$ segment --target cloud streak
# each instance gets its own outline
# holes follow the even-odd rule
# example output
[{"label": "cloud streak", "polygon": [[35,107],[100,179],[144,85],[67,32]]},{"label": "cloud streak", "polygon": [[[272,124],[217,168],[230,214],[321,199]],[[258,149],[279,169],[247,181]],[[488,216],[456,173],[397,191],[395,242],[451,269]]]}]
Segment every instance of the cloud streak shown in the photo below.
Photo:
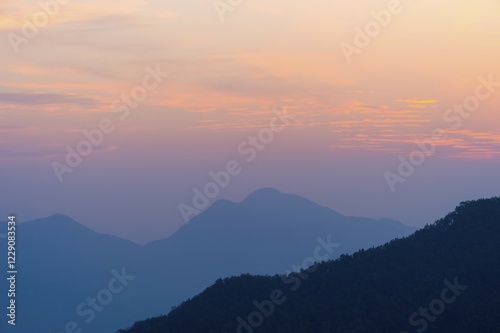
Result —
[{"label": "cloud streak", "polygon": [[44,105],[71,104],[78,104],[84,106],[96,106],[100,104],[97,100],[77,95],[61,94],[35,93],[0,93],[0,103],[10,105],[27,105],[31,106]]}]

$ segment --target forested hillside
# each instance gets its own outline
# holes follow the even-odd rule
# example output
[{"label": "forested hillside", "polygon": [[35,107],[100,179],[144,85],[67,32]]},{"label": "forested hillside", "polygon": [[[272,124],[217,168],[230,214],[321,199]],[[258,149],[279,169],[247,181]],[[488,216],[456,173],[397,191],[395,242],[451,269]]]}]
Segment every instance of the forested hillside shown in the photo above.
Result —
[{"label": "forested hillside", "polygon": [[220,280],[197,296],[185,302],[165,316],[136,323],[133,327],[119,333],[194,333],[253,332],[294,333],[304,332],[337,333],[437,332],[444,333],[497,332],[500,319],[498,312],[500,305],[500,197],[461,203],[455,210],[444,218],[406,238],[392,241],[380,247],[359,251],[353,255],[344,255],[337,260],[323,263],[296,274],[267,277],[246,275]]}]

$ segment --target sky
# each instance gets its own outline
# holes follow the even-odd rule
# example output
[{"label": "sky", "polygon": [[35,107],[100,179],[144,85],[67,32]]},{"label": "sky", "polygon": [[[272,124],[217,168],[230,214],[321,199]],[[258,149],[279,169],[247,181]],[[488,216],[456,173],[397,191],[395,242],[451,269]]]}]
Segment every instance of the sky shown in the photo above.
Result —
[{"label": "sky", "polygon": [[[499,195],[500,124],[500,39],[499,0],[458,1],[444,0],[272,1],[200,0],[180,1],[128,0],[106,3],[91,0],[0,1],[0,216],[15,213],[22,222],[60,212],[93,229],[142,243],[170,235],[192,217],[220,198],[239,202],[258,188],[273,187],[288,193],[301,195],[346,215],[394,218],[408,225],[421,226],[441,218],[461,201]],[[232,173],[215,184],[212,176],[230,168]],[[192,201],[209,183],[207,200]]]}]

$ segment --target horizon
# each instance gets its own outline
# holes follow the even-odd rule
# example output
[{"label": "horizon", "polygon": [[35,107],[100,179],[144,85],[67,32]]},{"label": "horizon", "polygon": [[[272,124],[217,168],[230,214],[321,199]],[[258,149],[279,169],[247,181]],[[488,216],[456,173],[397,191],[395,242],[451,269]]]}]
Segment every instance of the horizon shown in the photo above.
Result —
[{"label": "horizon", "polygon": [[[187,216],[200,212],[220,198],[238,202],[258,188],[271,187],[299,195],[349,216],[388,217],[419,228],[440,218],[462,201],[498,196],[500,137],[497,126],[500,121],[500,74],[498,64],[500,28],[498,1],[459,2],[453,1],[365,0],[355,3],[327,2],[234,2],[228,6],[224,0],[165,3],[157,0],[123,1],[118,5],[88,0],[34,2],[25,0],[2,2],[0,26],[0,63],[0,132],[1,217],[15,212],[22,222],[57,213],[65,214],[94,230],[142,243],[168,236],[184,224]],[[194,208],[193,197],[207,189],[210,197]]]},{"label": "horizon", "polygon": [[[321,207],[325,207],[333,212],[337,213],[344,217],[366,218],[374,221],[385,220],[391,220],[397,222],[406,227],[415,228],[415,231],[420,229],[424,226],[412,226],[388,216],[376,218],[367,216],[363,216],[345,215],[338,211],[329,207],[321,205],[304,197],[291,193],[286,193],[274,188],[268,188],[261,188],[248,194],[245,198],[240,201],[234,201],[226,199],[218,199],[205,210],[208,210],[217,203],[223,201],[227,201],[234,204],[239,204],[243,203],[251,196],[264,191],[273,191],[278,193],[283,196],[294,196],[298,197],[302,200],[308,201]],[[191,220],[182,225],[171,233],[165,236],[160,236],[160,237],[142,242],[138,242],[133,239],[125,238],[113,233],[103,233],[96,230],[91,227],[84,224],[69,215],[56,213],[47,216],[43,216],[33,219],[24,221],[20,220],[17,221],[20,225],[28,222],[34,222],[38,220],[49,220],[56,216],[60,216],[71,219],[78,224],[85,227],[94,232],[101,234],[108,235],[130,241],[138,245],[145,245],[157,241],[166,239],[178,232],[185,224],[190,224]],[[487,200],[500,197],[500,196],[495,196],[490,198],[480,198],[467,200],[460,202],[455,205],[454,209],[464,202],[486,199]],[[424,224],[433,224],[443,218],[450,213],[454,211],[452,209],[444,215],[434,221],[430,221]],[[204,213],[203,211],[193,217],[193,218]],[[7,223],[7,221],[0,221],[0,223]]]},{"label": "horizon", "polygon": [[[55,213],[47,216],[43,216],[33,219],[24,221],[17,218],[17,223],[21,225],[26,223],[35,222],[39,220],[50,220],[55,217],[61,217],[68,218],[78,224],[96,233],[113,236],[119,238],[130,241],[138,245],[145,245],[160,240],[166,239],[173,235],[178,231],[186,224],[190,224],[191,220],[180,226],[179,229],[175,230],[170,234],[156,239],[147,240],[144,242],[138,242],[133,239],[124,238],[112,233],[102,233],[86,225],[69,215],[59,213]],[[387,219],[397,222],[404,226],[419,229],[419,227],[407,225],[400,221],[387,217],[373,218],[365,216],[355,216],[345,215],[329,207],[323,206],[302,196],[298,196],[298,197],[302,200],[311,202],[316,205],[327,208],[333,212],[337,213],[344,217],[366,218],[375,221]],[[246,201],[249,197],[261,192],[270,190],[277,192],[283,196],[297,196],[292,193],[285,193],[273,188],[262,188],[248,194],[242,201],[233,201],[225,199],[218,199],[205,210],[208,210],[217,203],[223,201],[227,201],[236,204],[240,204]],[[6,221],[0,221],[0,223],[7,223],[7,219]],[[204,211],[194,217],[203,214]]]}]

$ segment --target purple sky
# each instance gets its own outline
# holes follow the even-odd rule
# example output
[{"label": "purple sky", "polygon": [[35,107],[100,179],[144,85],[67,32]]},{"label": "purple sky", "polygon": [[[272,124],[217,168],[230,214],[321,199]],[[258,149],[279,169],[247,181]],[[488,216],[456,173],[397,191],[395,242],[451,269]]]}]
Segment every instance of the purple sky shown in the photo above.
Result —
[{"label": "purple sky", "polygon": [[0,24],[0,141],[0,217],[15,212],[20,222],[61,212],[96,230],[141,242],[166,237],[185,223],[178,205],[193,206],[194,188],[202,190],[213,178],[209,175],[232,166],[230,182],[207,202],[223,199],[239,201],[260,187],[274,187],[282,191],[300,195],[348,215],[395,218],[408,225],[423,226],[451,211],[460,201],[498,195],[500,151],[500,75],[498,63],[500,28],[498,1],[455,2],[361,0],[355,3],[332,1],[251,1],[222,10],[217,1],[183,1],[125,0],[115,4],[88,0],[73,1],[49,10],[30,0],[2,2]]}]

